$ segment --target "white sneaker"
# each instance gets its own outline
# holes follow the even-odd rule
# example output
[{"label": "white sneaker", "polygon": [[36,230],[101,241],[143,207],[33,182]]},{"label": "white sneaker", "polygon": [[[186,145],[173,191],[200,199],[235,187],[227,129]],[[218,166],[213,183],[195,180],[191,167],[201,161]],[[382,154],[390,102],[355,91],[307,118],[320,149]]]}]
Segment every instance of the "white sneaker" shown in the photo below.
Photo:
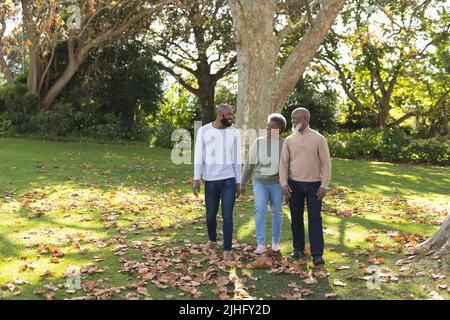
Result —
[{"label": "white sneaker", "polygon": [[267,250],[265,246],[266,245],[258,244],[258,246],[256,250],[253,252],[256,254],[262,254],[266,252]]},{"label": "white sneaker", "polygon": [[280,252],[281,250],[279,246],[279,244],[272,244],[272,252]]}]

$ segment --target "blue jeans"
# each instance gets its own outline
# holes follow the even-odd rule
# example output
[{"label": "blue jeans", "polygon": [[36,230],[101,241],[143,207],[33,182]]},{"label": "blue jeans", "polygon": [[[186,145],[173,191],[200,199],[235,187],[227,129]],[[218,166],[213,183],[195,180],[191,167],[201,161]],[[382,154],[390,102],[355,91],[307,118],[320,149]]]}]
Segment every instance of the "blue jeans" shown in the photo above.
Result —
[{"label": "blue jeans", "polygon": [[312,256],[323,256],[324,244],[322,222],[321,212],[322,206],[322,200],[317,199],[317,192],[322,182],[301,182],[289,180],[288,184],[292,191],[291,196],[289,200],[289,204],[291,216],[291,224],[293,239],[293,244],[294,250],[304,251],[305,247],[304,214],[305,199],[307,204],[308,214],[308,224],[309,238]]},{"label": "blue jeans", "polygon": [[255,214],[256,236],[258,244],[265,244],[266,224],[266,212],[268,200],[270,202],[272,217],[272,243],[279,243],[282,224],[282,208],[283,194],[281,184],[264,184],[253,180],[253,186],[255,206]]},{"label": "blue jeans", "polygon": [[232,246],[233,226],[233,211],[235,200],[236,186],[236,182],[235,178],[230,178],[228,179],[213,181],[205,181],[205,194],[206,216],[206,221],[208,233],[208,237],[210,241],[215,242],[217,241],[217,215],[220,201],[222,206],[223,228],[223,237],[224,241],[223,246],[223,251],[230,251]]}]

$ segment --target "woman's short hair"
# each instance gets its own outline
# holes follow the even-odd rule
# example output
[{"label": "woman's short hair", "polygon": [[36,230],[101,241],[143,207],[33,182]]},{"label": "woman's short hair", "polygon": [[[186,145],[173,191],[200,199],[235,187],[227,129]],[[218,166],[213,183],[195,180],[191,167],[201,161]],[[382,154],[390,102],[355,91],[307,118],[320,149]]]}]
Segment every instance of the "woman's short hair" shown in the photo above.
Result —
[{"label": "woman's short hair", "polygon": [[284,116],[278,113],[273,113],[268,116],[268,123],[272,121],[276,123],[277,123],[280,133],[286,130],[287,124],[287,122]]}]

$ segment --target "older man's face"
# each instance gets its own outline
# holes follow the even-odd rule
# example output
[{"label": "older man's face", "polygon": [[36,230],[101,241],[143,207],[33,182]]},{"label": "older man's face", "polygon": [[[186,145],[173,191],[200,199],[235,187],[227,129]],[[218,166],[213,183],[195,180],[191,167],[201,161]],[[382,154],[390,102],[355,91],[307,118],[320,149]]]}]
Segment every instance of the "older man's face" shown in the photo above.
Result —
[{"label": "older man's face", "polygon": [[303,129],[307,126],[309,121],[307,112],[300,110],[298,111],[294,111],[291,116],[291,121],[293,130],[296,131]]}]

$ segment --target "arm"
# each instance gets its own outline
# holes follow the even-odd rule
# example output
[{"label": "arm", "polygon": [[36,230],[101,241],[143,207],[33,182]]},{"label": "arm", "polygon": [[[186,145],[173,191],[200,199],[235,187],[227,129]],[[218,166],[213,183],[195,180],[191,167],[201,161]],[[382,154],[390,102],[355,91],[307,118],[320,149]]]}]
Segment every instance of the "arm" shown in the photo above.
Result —
[{"label": "arm", "polygon": [[256,156],[257,144],[257,140],[255,140],[255,141],[251,147],[246,161],[244,165],[241,181],[241,185],[243,189],[244,189],[248,181],[251,176],[256,165],[256,160],[257,162]]},{"label": "arm", "polygon": [[241,156],[241,138],[240,133],[238,129],[236,129],[236,134],[234,148],[233,167],[235,175],[236,183],[236,198],[240,196],[241,192],[240,182],[241,178],[241,167],[242,163]]},{"label": "arm", "polygon": [[282,187],[287,186],[288,184],[288,177],[289,157],[289,149],[288,147],[289,141],[286,139],[283,144],[282,150],[281,153],[279,171],[279,181]]},{"label": "arm", "polygon": [[194,181],[193,192],[197,197],[200,190],[200,180],[202,176],[203,164],[203,131],[201,127],[197,132],[197,135],[194,148]]},{"label": "arm", "polygon": [[321,188],[325,188],[324,189],[328,188],[328,186],[331,180],[331,159],[329,150],[327,142],[325,138],[323,138],[320,144],[319,149],[319,157],[321,162],[322,174],[322,179]]},{"label": "arm", "polygon": [[240,184],[241,176],[241,167],[242,163],[241,156],[241,138],[240,133],[238,129],[236,129],[236,134],[234,147],[233,164],[234,174],[235,172],[236,183]]}]

